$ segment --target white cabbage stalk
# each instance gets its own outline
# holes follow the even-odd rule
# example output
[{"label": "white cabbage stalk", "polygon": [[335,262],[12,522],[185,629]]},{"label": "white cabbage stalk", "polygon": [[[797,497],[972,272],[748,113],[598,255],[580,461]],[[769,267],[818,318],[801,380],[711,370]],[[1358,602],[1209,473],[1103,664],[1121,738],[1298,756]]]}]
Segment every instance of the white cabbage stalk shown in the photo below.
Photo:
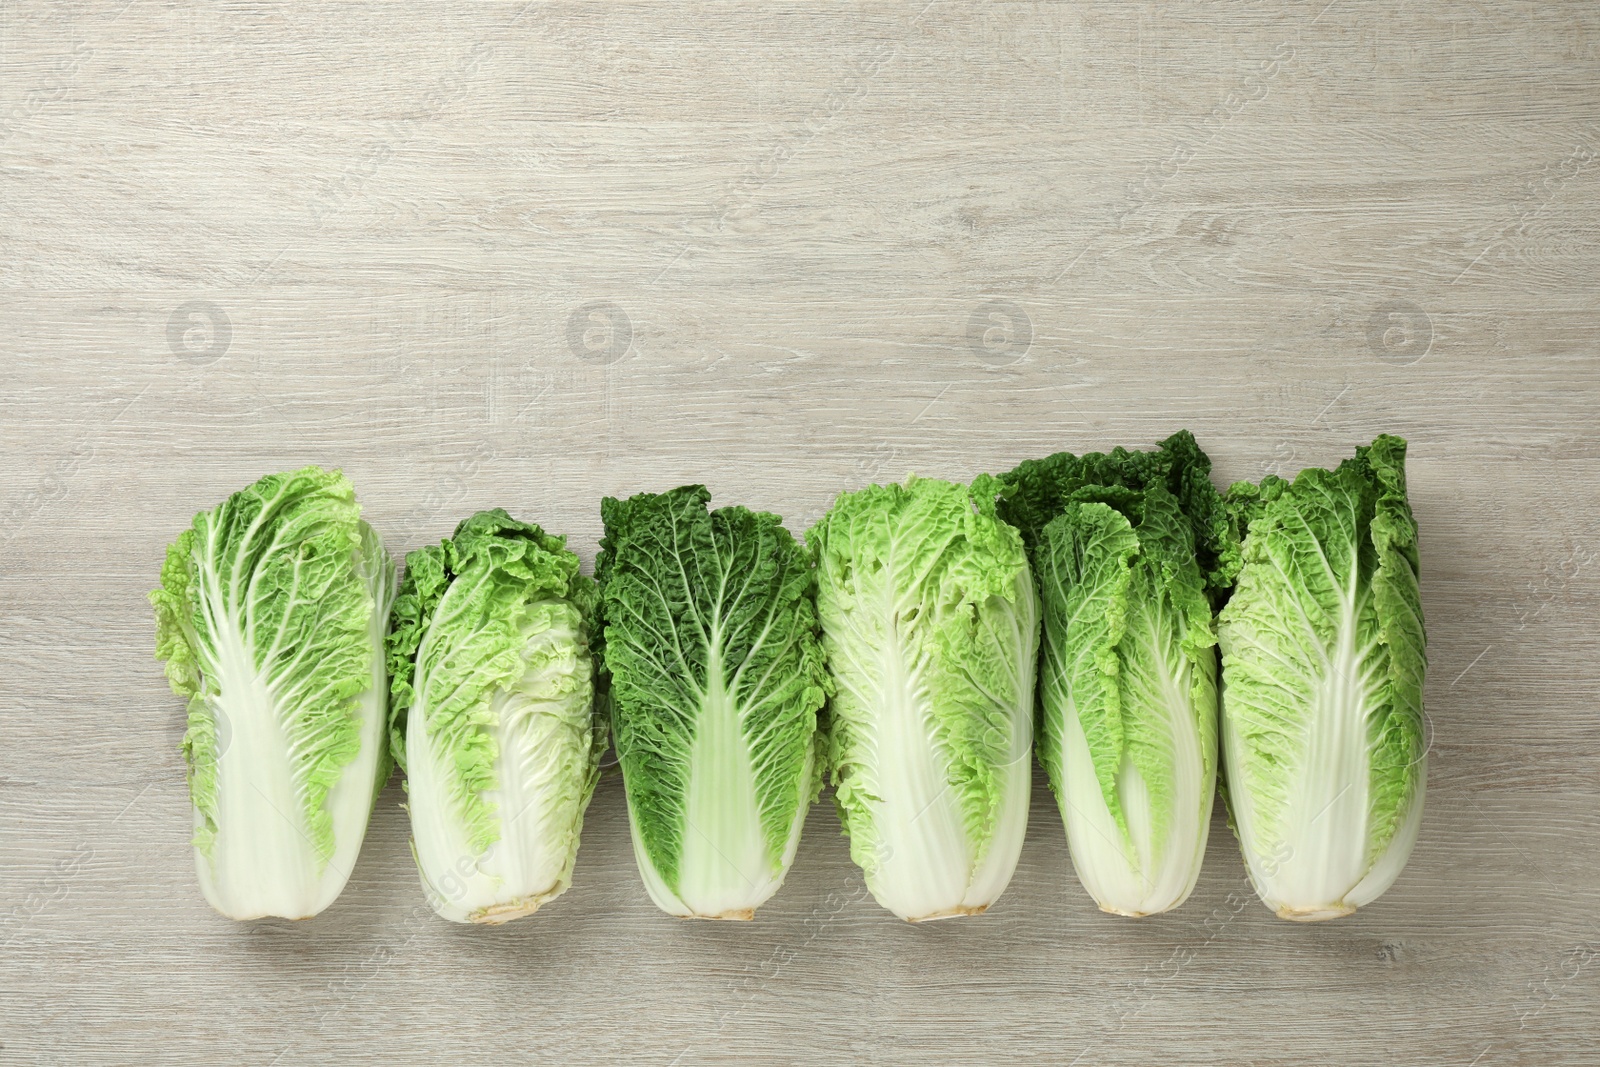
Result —
[{"label": "white cabbage stalk", "polygon": [[[1394,884],[1408,860],[1419,834],[1425,798],[1426,757],[1420,754],[1411,770],[1417,778],[1398,825],[1391,828],[1382,847],[1373,853],[1374,820],[1369,815],[1375,803],[1370,784],[1373,768],[1365,739],[1339,733],[1336,722],[1359,723],[1369,717],[1355,700],[1333,698],[1318,714],[1319,727],[1308,741],[1306,767],[1291,786],[1291,801],[1281,816],[1281,826],[1270,835],[1250,793],[1235,794],[1232,813],[1252,884],[1263,903],[1283,919],[1310,922],[1342,917],[1372,902]],[[1249,746],[1231,720],[1223,718],[1224,760],[1237,767],[1250,758]]]},{"label": "white cabbage stalk", "polygon": [[[1196,884],[1205,852],[1215,791],[1216,745],[1214,717],[1206,737],[1206,724],[1197,720],[1187,701],[1175,701],[1166,707],[1173,712],[1166,726],[1170,752],[1165,754],[1171,798],[1153,796],[1149,785],[1131,756],[1124,756],[1117,774],[1116,798],[1127,825],[1126,833],[1119,827],[1099,787],[1090,750],[1077,715],[1068,715],[1064,750],[1065,764],[1059,776],[1067,788],[1061,802],[1073,866],[1083,886],[1104,911],[1135,918],[1171,910],[1186,901]],[[1168,824],[1162,827],[1163,808]]]},{"label": "white cabbage stalk", "polygon": [[678,861],[676,889],[660,873],[640,832],[641,818],[630,811],[630,830],[636,860],[651,900],[666,913],[686,918],[753,919],[755,910],[778,890],[792,865],[815,788],[816,774],[812,746],[806,746],[800,768],[793,781],[793,814],[780,849],[774,849],[764,833],[754,764],[741,725],[752,709],[739,707],[721,680],[727,676],[719,656],[713,653],[707,675],[714,680],[699,703],[699,724],[689,748],[684,806],[686,831]]},{"label": "white cabbage stalk", "polygon": [[432,907],[442,917],[456,922],[501,923],[529,914],[569,888],[589,773],[586,764],[593,744],[589,714],[591,664],[578,611],[546,603],[555,617],[546,628],[532,632],[524,625],[524,655],[532,665],[512,688],[495,690],[484,705],[483,733],[497,750],[491,770],[492,787],[484,789],[478,799],[494,812],[496,840],[485,850],[477,853],[450,797],[457,784],[451,749],[428,734],[426,713],[415,709],[407,720],[408,792],[413,831],[413,852]]}]

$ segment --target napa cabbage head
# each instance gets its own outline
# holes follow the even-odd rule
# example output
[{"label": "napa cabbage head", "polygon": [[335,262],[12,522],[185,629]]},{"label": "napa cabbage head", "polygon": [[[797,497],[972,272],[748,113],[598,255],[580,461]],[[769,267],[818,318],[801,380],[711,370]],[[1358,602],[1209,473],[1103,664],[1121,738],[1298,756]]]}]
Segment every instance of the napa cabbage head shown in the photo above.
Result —
[{"label": "napa cabbage head", "polygon": [[794,858],[806,813],[818,794],[817,716],[829,689],[817,636],[813,573],[806,553],[774,515],[731,506],[708,511],[709,491],[697,485],[601,503],[605,531],[596,571],[603,597],[604,653],[616,747],[624,778],[636,861],[651,898],[662,910],[683,917],[746,919],[779,888]]},{"label": "napa cabbage head", "polygon": [[590,635],[594,627],[595,591],[563,539],[496,509],[477,513],[461,523],[449,540],[409,553],[388,646],[392,692],[392,749],[405,772],[413,851],[426,895],[437,914],[456,922],[501,923],[530,913],[569,888],[584,814],[595,787],[606,730],[596,718]]},{"label": "napa cabbage head", "polygon": [[1185,430],[1148,452],[1122,450],[1076,456],[1066,452],[1023,464],[1006,476],[1000,512],[1020,526],[1031,551],[1045,617],[1039,689],[1038,755],[1058,800],[1078,878],[1103,910],[1135,917],[1179,906],[1196,884],[1207,841],[1217,772],[1217,655],[1211,608],[1237,570],[1239,549],[1221,497],[1209,480],[1210,462]]},{"label": "napa cabbage head", "polygon": [[1242,483],[1231,488],[1227,499],[1243,536],[1243,565],[1235,590],[1218,618],[1222,660],[1222,745],[1231,812],[1252,882],[1263,901],[1283,918],[1312,921],[1345,915],[1373,900],[1395,881],[1413,848],[1420,824],[1426,781],[1426,748],[1422,705],[1426,644],[1418,575],[1417,527],[1407,500],[1404,439],[1384,434],[1333,470],[1307,469],[1290,481],[1271,475],[1258,486]]},{"label": "napa cabbage head", "polygon": [[394,589],[394,568],[377,534],[362,519],[351,483],[340,473],[311,468],[265,477],[199,515],[168,549],[160,587],[149,595],[157,620],[157,651],[174,691],[188,700],[188,725],[183,742],[193,811],[196,866],[204,897],[220,914],[240,920],[271,916],[303,918],[319,913],[339,895],[353,868],[377,793],[390,770],[384,726],[387,690],[382,646]]},{"label": "napa cabbage head", "polygon": [[902,485],[872,486],[842,495],[806,536],[817,563],[823,642],[836,691],[828,712],[827,746],[835,797],[855,860],[877,902],[904,919],[918,921],[982,913],[999,898],[1015,870],[1026,826],[1031,782],[1032,699],[1039,626],[1038,604],[1022,539],[995,511],[995,480],[983,475],[971,486],[913,477]]}]

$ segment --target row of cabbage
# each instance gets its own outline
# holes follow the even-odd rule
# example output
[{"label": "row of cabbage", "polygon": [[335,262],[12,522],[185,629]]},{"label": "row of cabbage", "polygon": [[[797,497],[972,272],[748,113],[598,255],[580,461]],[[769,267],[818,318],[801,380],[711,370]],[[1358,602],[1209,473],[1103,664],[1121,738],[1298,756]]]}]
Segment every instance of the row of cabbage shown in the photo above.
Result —
[{"label": "row of cabbage", "polygon": [[896,916],[915,921],[983,913],[1011,880],[1025,836],[1035,755],[1059,804],[1077,877],[1103,910],[1137,917],[1177,908],[1196,886],[1220,783],[1254,888],[1280,917],[1310,921],[1350,913],[1393,883],[1416,841],[1426,778],[1422,696],[1425,654],[1414,521],[1405,495],[1405,441],[1384,435],[1336,468],[1214,489],[1206,455],[1184,431],[1151,450],[1053,456],[965,485],[925,477],[843,493],[800,543],[774,514],[711,505],[702,485],[602,501],[604,533],[592,580],[562,539],[497,509],[468,517],[445,542],[407,554],[402,581],[342,474],[313,467],[265,478],[197,517],[170,548],[153,604],[169,681],[188,701],[187,758],[198,878],[208,902],[230,918],[310,917],[332,903],[350,876],[375,800],[396,763],[403,769],[415,859],[432,908],[452,921],[498,923],[530,913],[569,887],[584,814],[611,744],[623,776],[636,861],[652,901],[672,915],[746,920],[783,885],[810,808],[827,781],[870,893]]}]

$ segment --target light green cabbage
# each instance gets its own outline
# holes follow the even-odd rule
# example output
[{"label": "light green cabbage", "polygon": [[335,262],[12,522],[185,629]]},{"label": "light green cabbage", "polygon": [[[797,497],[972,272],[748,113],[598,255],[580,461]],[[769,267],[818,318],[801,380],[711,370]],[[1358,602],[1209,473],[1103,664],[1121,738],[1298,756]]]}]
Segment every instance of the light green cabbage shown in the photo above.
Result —
[{"label": "light green cabbage", "polygon": [[460,524],[450,540],[409,553],[388,647],[392,683],[392,749],[406,773],[414,855],[428,900],[438,915],[456,922],[501,923],[531,913],[569,888],[585,809],[593,793],[606,734],[594,716],[594,669],[589,646],[594,600],[593,583],[578,574],[579,561],[561,539],[496,509],[477,513]]},{"label": "light green cabbage", "polygon": [[1264,902],[1285,919],[1314,920],[1343,916],[1372,901],[1394,882],[1412,850],[1420,824],[1427,773],[1422,701],[1426,656],[1415,525],[1407,500],[1404,440],[1384,434],[1333,471],[1308,468],[1291,482],[1270,476],[1258,487],[1242,483],[1230,489],[1228,498],[1244,537],[1244,563],[1234,593],[1219,617],[1223,683],[1221,739],[1231,811],[1253,884]]},{"label": "light green cabbage", "polygon": [[204,896],[219,913],[240,920],[271,916],[303,918],[319,913],[339,895],[353,868],[376,795],[389,771],[384,728],[387,687],[382,647],[394,585],[394,569],[376,533],[362,520],[352,487],[341,473],[312,468],[266,477],[198,516],[168,550],[160,588],[149,594],[157,618],[157,651],[174,691],[188,699],[188,727],[183,742],[194,814],[197,871]]},{"label": "light green cabbage", "polygon": [[1019,526],[1031,549],[1044,612],[1038,753],[1059,802],[1078,879],[1103,910],[1133,917],[1167,911],[1183,903],[1196,884],[1208,836],[1217,769],[1217,659],[1211,607],[1238,567],[1238,546],[1220,496],[1209,481],[1209,461],[1187,432],[1179,432],[1153,452],[1063,453],[1023,464],[1006,476],[1001,513]]},{"label": "light green cabbage", "polygon": [[1032,708],[1039,625],[1038,604],[1022,540],[995,512],[996,483],[985,475],[971,487],[913,476],[905,485],[874,486],[842,495],[806,537],[817,561],[823,642],[837,692],[830,706],[827,743],[837,805],[869,889],[882,906],[911,921],[981,913],[997,899],[1013,875],[1026,827],[1031,781]]}]

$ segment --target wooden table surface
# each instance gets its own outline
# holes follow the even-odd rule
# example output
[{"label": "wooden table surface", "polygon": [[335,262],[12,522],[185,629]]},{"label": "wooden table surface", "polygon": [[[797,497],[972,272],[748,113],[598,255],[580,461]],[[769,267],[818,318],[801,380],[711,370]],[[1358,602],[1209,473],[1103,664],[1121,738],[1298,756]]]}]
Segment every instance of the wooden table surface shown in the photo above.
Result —
[{"label": "wooden table surface", "polygon": [[[1600,9],[1590,1],[885,3],[308,3],[13,0],[0,9],[0,897],[0,1062],[80,1064],[1272,1064],[1600,1064],[1600,543]],[[179,704],[162,682],[147,603],[165,544],[200,510],[264,473],[314,462],[344,468],[397,552],[437,539],[475,508],[498,505],[559,531],[592,563],[602,497],[704,480],[717,499],[782,512],[801,530],[843,489],[917,473],[962,478],[1054,451],[1149,445],[1181,426],[1194,430],[1224,481],[1335,463],[1381,431],[1408,437],[1431,644],[1429,805],[1412,862],[1387,896],[1349,919],[1309,926],[1276,921],[1254,898],[1220,812],[1197,892],[1175,914],[1133,922],[1099,914],[1070,872],[1062,824],[1041,776],[1017,877],[990,915],[918,928],[896,921],[866,896],[829,803],[816,806],[788,883],[751,924],[682,923],[656,912],[633,869],[619,778],[605,778],[590,809],[572,891],[539,915],[498,929],[456,928],[425,909],[395,784],[382,797],[352,882],[334,906],[307,923],[224,921],[202,902],[192,871]]]}]

